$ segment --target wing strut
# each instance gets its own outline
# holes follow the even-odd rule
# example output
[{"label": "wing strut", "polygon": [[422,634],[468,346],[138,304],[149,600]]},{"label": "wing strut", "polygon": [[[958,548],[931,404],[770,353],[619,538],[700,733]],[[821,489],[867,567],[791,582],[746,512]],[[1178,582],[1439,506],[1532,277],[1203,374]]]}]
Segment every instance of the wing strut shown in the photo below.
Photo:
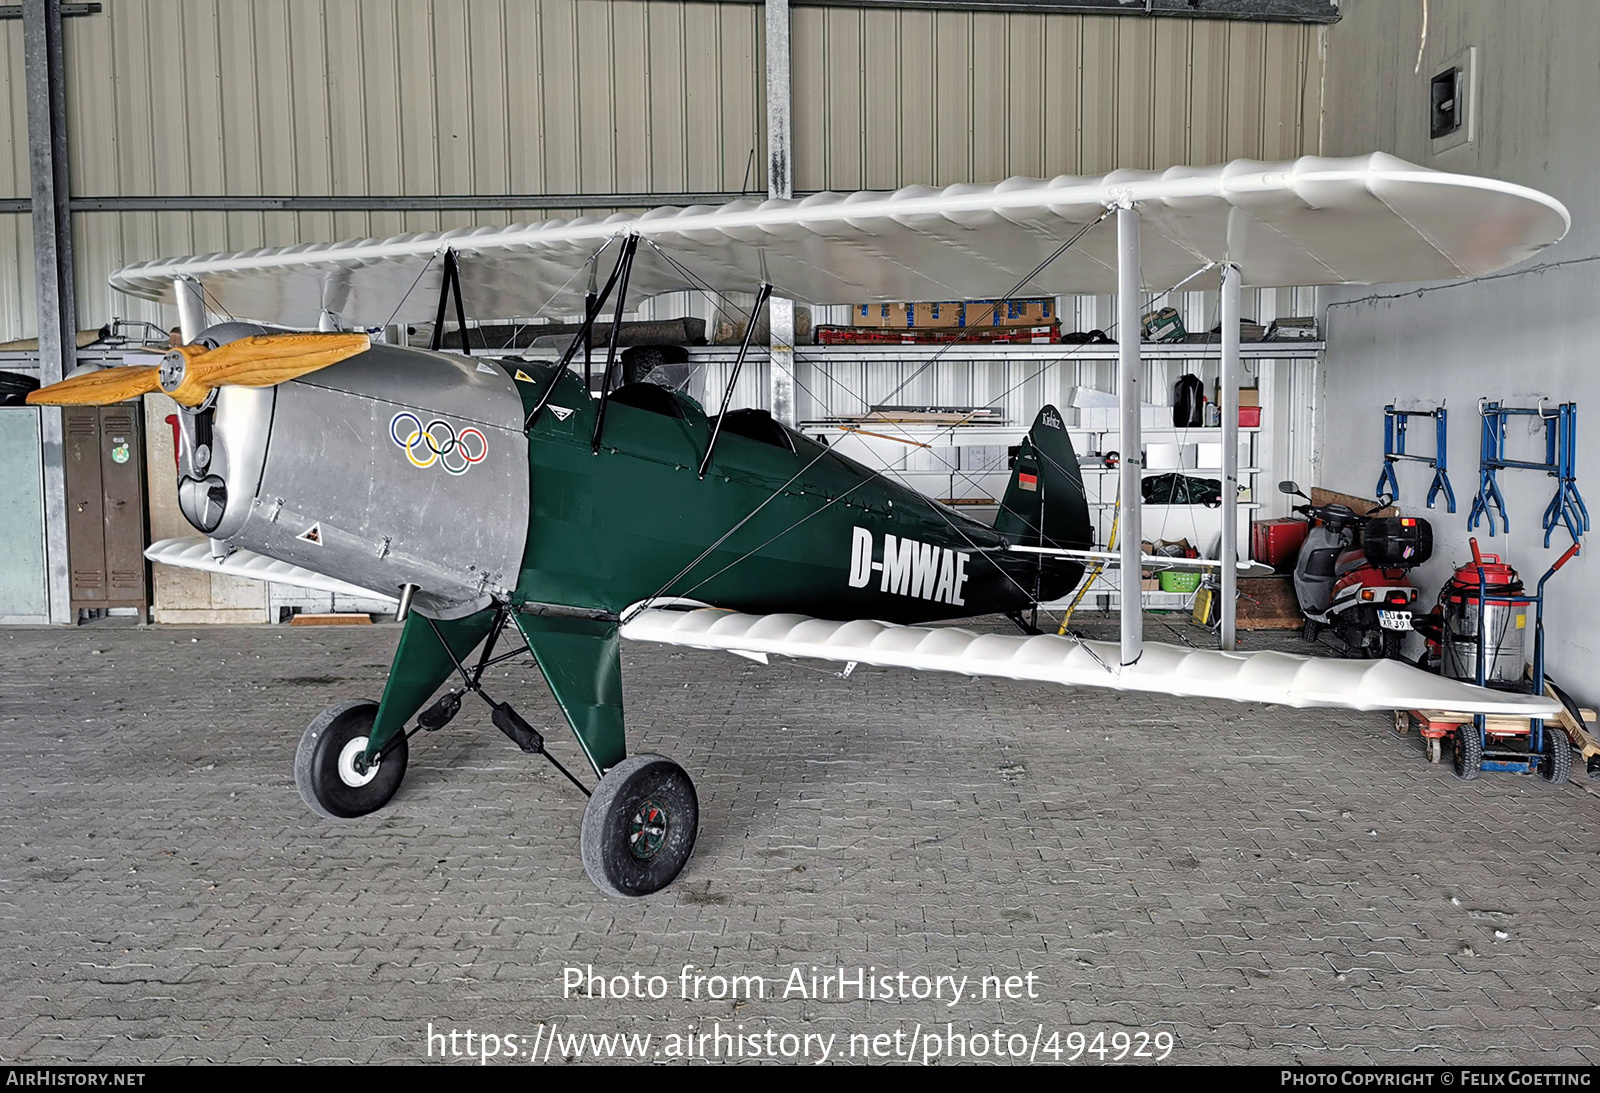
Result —
[{"label": "wing strut", "polygon": [[606,413],[615,369],[621,324],[627,297],[627,290],[639,237],[635,234],[628,236],[619,260],[620,276],[617,292],[617,300],[608,341],[608,349],[599,402],[592,439],[592,454],[598,454],[601,446]]},{"label": "wing strut", "polygon": [[525,419],[524,432],[530,431],[540,414],[550,400],[580,347],[585,351],[585,391],[587,395],[590,381],[589,345],[594,322],[613,290],[631,253],[625,246],[604,286],[598,295],[590,291],[585,295],[585,318],[561,359],[555,367],[545,388]]},{"label": "wing strut", "polygon": [[461,290],[458,259],[453,248],[448,248],[445,253],[440,290],[430,347],[431,351],[437,352],[442,348],[447,305],[453,296],[463,355],[471,355],[463,298]]},{"label": "wing strut", "polygon": [[757,318],[761,309],[772,295],[772,285],[763,281],[758,291],[736,360],[729,376],[719,410],[706,451],[699,466],[699,478],[704,479],[713,456],[727,410],[755,331]]}]

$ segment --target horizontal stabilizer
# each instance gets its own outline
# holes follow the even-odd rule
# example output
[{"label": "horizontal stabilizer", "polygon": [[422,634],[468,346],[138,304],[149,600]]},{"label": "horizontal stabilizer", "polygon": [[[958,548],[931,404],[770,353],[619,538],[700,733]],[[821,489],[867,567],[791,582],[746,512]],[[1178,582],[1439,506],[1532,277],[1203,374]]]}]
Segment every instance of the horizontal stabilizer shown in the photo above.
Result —
[{"label": "horizontal stabilizer", "polygon": [[148,547],[143,554],[151,561],[172,566],[289,585],[357,597],[398,602],[395,596],[370,590],[247,550],[237,549],[221,560],[214,556],[209,539],[202,537],[183,537],[159,541]]},{"label": "horizontal stabilizer", "polygon": [[1493,691],[1434,675],[1395,660],[1327,659],[1273,651],[1227,652],[1148,643],[1138,663],[1118,668],[1118,645],[1051,635],[978,634],[964,629],[897,625],[868,621],[835,622],[790,614],[758,616],[707,609],[684,611],[647,608],[623,613],[622,637],[702,649],[771,654],[1128,691],[1288,705],[1366,710],[1423,709],[1533,717],[1555,717],[1560,705],[1547,697]]},{"label": "horizontal stabilizer", "polygon": [[[1094,562],[1105,568],[1118,568],[1122,557],[1117,552],[1021,546],[1010,546],[1009,550]],[[1223,564],[1219,559],[1168,557],[1155,555],[1141,555],[1141,567],[1154,569],[1189,570],[1221,569]],[[1271,567],[1255,561],[1239,561],[1235,572],[1242,577],[1259,577],[1273,575],[1276,571]]]}]

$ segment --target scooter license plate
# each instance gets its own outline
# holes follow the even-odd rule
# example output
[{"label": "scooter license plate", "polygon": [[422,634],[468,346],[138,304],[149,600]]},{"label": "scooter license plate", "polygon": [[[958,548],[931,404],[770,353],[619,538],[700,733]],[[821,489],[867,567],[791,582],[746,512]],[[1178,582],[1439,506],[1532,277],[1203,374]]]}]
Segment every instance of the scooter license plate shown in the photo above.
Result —
[{"label": "scooter license plate", "polygon": [[1380,626],[1384,629],[1400,631],[1409,631],[1413,629],[1412,622],[1412,615],[1411,611],[1389,610],[1379,610],[1377,613]]}]

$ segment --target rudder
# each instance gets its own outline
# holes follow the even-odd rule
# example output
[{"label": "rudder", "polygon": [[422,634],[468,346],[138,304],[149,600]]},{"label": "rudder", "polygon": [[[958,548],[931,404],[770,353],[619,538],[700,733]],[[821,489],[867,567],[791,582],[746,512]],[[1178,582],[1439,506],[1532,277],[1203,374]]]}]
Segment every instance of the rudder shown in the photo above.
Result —
[{"label": "rudder", "polygon": [[1093,542],[1093,532],[1078,460],[1060,413],[1053,405],[1042,407],[1019,450],[994,528],[1016,545],[1088,550]]}]

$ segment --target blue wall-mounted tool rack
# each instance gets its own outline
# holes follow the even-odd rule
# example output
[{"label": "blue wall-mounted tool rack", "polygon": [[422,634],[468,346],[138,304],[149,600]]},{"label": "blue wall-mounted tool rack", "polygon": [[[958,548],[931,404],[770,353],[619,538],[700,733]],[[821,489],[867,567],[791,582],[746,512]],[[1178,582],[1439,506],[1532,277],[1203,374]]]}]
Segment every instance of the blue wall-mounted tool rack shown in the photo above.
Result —
[{"label": "blue wall-mounted tool rack", "polygon": [[[1479,489],[1469,514],[1468,529],[1475,529],[1486,516],[1489,535],[1495,535],[1495,515],[1498,511],[1503,529],[1509,532],[1509,519],[1496,476],[1499,470],[1513,469],[1541,471],[1557,479],[1557,491],[1543,514],[1544,545],[1548,547],[1556,527],[1564,525],[1575,543],[1590,528],[1589,513],[1576,484],[1576,403],[1562,403],[1552,411],[1546,409],[1542,398],[1536,408],[1509,407],[1480,398],[1479,409],[1481,424]],[[1506,426],[1512,417],[1537,417],[1544,426],[1546,459],[1543,463],[1508,458],[1506,454]]]},{"label": "blue wall-mounted tool rack", "polygon": [[[1444,494],[1448,513],[1456,513],[1456,501],[1447,470],[1448,412],[1443,404],[1432,410],[1398,410],[1392,404],[1385,406],[1383,467],[1376,488],[1377,496],[1388,495],[1398,502],[1400,490],[1393,463],[1400,461],[1416,461],[1433,467],[1435,472],[1426,499],[1427,508],[1434,508],[1439,494]],[[1432,418],[1435,423],[1436,441],[1434,454],[1430,456],[1408,453],[1405,439],[1410,418]]]}]

